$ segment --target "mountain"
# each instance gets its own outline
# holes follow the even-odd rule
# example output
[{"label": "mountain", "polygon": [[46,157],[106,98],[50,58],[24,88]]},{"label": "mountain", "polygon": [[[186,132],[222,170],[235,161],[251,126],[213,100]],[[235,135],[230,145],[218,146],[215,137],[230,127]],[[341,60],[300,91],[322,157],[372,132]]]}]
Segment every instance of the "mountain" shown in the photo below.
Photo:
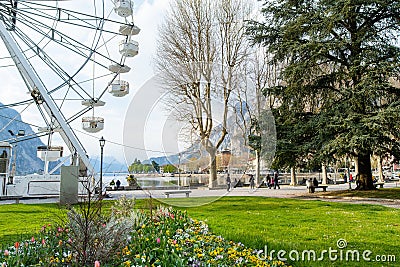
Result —
[{"label": "mountain", "polygon": [[[14,151],[16,150],[17,157],[16,166],[16,175],[22,175],[42,172],[44,167],[44,161],[37,157],[37,147],[45,145],[35,133],[30,125],[22,121],[20,114],[15,110],[11,108],[5,107],[0,103],[0,142],[5,141],[11,143],[14,147]],[[120,163],[114,157],[105,156],[103,160],[103,172],[127,172],[127,168],[126,164]],[[98,173],[100,169],[100,157],[90,158],[92,164]],[[17,134],[20,129],[25,131],[25,137],[17,137],[17,143],[15,143],[15,138],[9,133]],[[59,162],[51,162],[49,165],[49,170],[52,170]],[[59,169],[56,173],[55,174],[59,173]]]},{"label": "mountain", "polygon": [[[37,136],[34,132],[29,124],[22,122],[20,114],[15,110],[10,108],[4,107],[0,102],[0,141],[6,141],[10,143],[14,146],[14,151],[16,150],[17,155],[16,168],[16,175],[22,175],[32,173],[37,173],[44,169],[44,163],[41,159],[37,157],[37,152],[36,150],[38,146],[43,146],[45,145]],[[17,137],[23,141],[15,143],[15,137],[12,136],[9,131],[11,131],[16,135],[20,129],[25,131],[25,137]]]},{"label": "mountain", "polygon": [[[118,172],[127,173],[128,169],[127,165],[118,161],[113,157],[109,156],[105,156],[103,159],[103,172],[106,173]],[[100,171],[100,158],[99,156],[90,159],[91,163],[97,173]]]}]

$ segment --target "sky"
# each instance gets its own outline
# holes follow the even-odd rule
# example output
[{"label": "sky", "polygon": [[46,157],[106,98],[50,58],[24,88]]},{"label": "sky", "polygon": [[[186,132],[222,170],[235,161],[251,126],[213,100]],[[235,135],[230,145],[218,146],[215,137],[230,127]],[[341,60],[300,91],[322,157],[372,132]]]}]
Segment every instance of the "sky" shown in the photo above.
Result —
[{"label": "sky", "polygon": [[[133,19],[135,23],[141,30],[140,34],[132,38],[139,42],[139,53],[135,58],[130,58],[125,62],[133,69],[122,78],[130,83],[130,94],[122,98],[115,98],[108,95],[104,97],[105,106],[95,110],[95,116],[101,116],[105,118],[105,126],[104,130],[98,133],[88,135],[83,132],[78,121],[72,125],[78,137],[88,153],[90,157],[96,157],[99,153],[99,144],[98,140],[102,135],[107,140],[104,150],[105,156],[112,156],[121,162],[125,161],[122,144],[125,115],[129,105],[135,97],[135,95],[141,88],[154,74],[152,64],[156,49],[157,29],[162,20],[168,5],[169,0],[136,0]],[[0,68],[0,81],[1,87],[0,102],[4,104],[8,104],[31,98],[30,97],[24,83],[15,67],[9,67],[7,68]],[[30,105],[22,114],[22,119],[34,125],[44,126],[42,118],[34,105]],[[8,53],[0,41],[0,58],[8,56]],[[69,3],[76,5],[76,10],[80,11],[81,1],[74,0]],[[54,136],[53,145],[63,144],[60,138]],[[60,60],[69,60],[65,56],[60,54]],[[0,60],[0,66],[4,65]],[[141,129],[131,129],[136,131]],[[46,138],[42,140],[46,143]]]}]

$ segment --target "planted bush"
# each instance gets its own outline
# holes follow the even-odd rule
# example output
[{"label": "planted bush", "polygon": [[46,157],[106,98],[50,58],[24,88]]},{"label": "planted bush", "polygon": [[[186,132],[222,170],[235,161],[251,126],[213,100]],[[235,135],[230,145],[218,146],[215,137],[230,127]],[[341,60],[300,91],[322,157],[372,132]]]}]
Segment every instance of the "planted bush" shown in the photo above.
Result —
[{"label": "planted bush", "polygon": [[28,266],[67,266],[71,267],[94,266],[98,267],[165,266],[286,266],[284,262],[271,260],[262,260],[257,257],[257,250],[251,249],[242,244],[226,240],[222,237],[211,233],[206,223],[192,219],[183,211],[160,207],[150,213],[140,210],[133,210],[134,201],[123,199],[114,205],[110,216],[107,220],[103,217],[87,221],[84,215],[72,209],[69,214],[66,228],[56,227],[50,225],[43,227],[39,234],[29,240],[16,243],[0,251],[0,265],[17,267]]}]

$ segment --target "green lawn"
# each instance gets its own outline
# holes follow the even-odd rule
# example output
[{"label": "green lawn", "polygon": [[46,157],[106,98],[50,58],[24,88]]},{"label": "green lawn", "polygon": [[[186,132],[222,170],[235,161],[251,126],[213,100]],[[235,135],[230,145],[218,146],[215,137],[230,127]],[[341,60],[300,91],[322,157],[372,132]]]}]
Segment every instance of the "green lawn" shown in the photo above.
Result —
[{"label": "green lawn", "polygon": [[372,190],[374,191],[347,190],[337,191],[325,192],[317,193],[318,195],[327,196],[348,197],[352,197],[373,198],[394,199],[400,199],[400,188],[382,188],[384,189]]},{"label": "green lawn", "polygon": [[17,240],[21,238],[29,237],[40,230],[43,225],[59,223],[65,214],[65,209],[60,209],[59,205],[55,204],[26,205],[22,204],[14,205],[16,204],[4,205],[0,205],[0,245],[8,244],[12,244]]},{"label": "green lawn", "polygon": [[[277,251],[281,250],[292,251],[314,250],[319,254],[330,247],[337,250],[337,240],[345,239],[348,245],[346,249],[359,250],[362,254],[363,250],[370,250],[374,253],[374,257],[379,254],[396,255],[397,263],[375,264],[363,262],[333,262],[329,261],[321,262],[293,262],[293,266],[400,266],[400,210],[373,205],[360,205],[315,201],[304,201],[289,199],[283,199],[256,197],[225,197],[209,205],[186,208],[192,217],[207,221],[212,231],[229,239],[241,242],[251,247],[261,249],[268,245],[268,252],[273,249]],[[186,202],[196,202],[196,199],[170,199],[168,203],[175,203],[189,205],[191,204]]]},{"label": "green lawn", "polygon": [[[374,253],[369,258],[373,258],[377,255],[395,255],[397,262],[383,263],[352,262],[341,261],[332,262],[328,260],[321,262],[292,262],[293,266],[400,266],[400,210],[387,208],[375,205],[357,205],[319,201],[306,201],[290,199],[281,199],[258,197],[225,197],[215,201],[210,201],[216,199],[196,198],[167,199],[168,203],[189,206],[187,209],[190,216],[207,222],[213,232],[226,238],[242,243],[253,248],[262,249],[267,245],[269,254],[271,250],[282,250],[291,251],[316,250],[318,258],[322,250],[337,249],[337,241],[342,238],[346,240],[348,245],[344,251],[348,249],[361,251],[370,250]],[[15,238],[22,235],[28,236],[39,230],[43,224],[58,222],[66,210],[60,210],[56,204],[36,205],[20,205],[0,205],[0,237],[1,243],[7,241],[12,243]],[[143,207],[148,205],[148,200],[137,200],[138,206]],[[210,204],[198,206],[193,205],[200,202],[209,202]],[[324,255],[327,260],[328,255]]]}]

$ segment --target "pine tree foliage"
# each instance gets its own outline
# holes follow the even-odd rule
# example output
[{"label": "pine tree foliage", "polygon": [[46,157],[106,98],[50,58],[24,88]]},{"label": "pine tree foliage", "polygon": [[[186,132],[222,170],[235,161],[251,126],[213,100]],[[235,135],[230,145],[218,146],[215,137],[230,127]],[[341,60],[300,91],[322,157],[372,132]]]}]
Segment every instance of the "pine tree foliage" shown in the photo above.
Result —
[{"label": "pine tree foliage", "polygon": [[265,1],[262,11],[264,17],[262,21],[254,21],[250,23],[249,31],[254,42],[264,44],[274,56],[274,61],[285,62],[286,67],[282,74],[282,83],[280,87],[266,88],[266,93],[279,95],[280,103],[275,108],[278,136],[278,160],[287,166],[307,161],[321,163],[347,154],[358,158],[360,189],[373,189],[370,156],[374,154],[400,157],[400,88],[399,84],[400,70],[400,1],[376,0],[326,0],[274,1]]}]

